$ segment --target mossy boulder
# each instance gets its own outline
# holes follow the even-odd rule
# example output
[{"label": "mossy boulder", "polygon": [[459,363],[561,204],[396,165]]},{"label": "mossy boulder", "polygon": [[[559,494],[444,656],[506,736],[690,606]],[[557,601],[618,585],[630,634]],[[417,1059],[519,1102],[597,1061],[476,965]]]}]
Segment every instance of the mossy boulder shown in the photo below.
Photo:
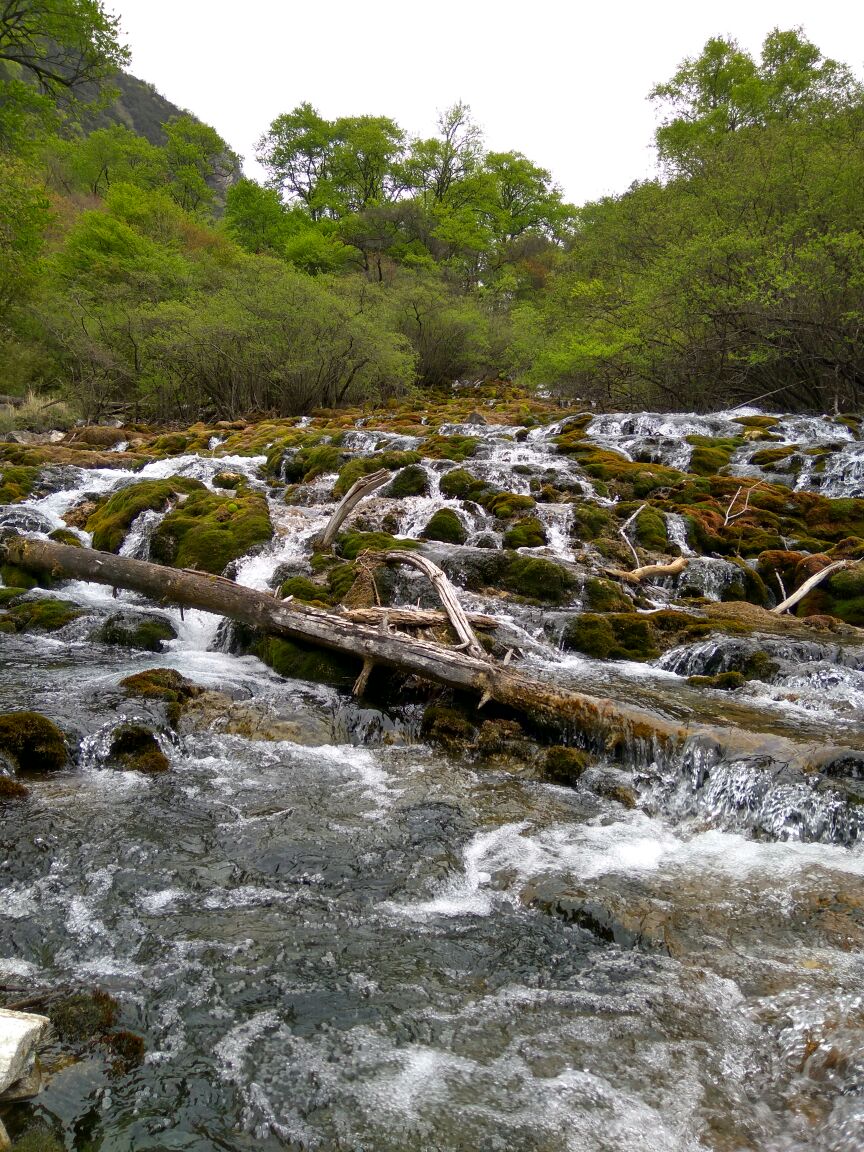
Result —
[{"label": "mossy boulder", "polygon": [[67,760],[67,749],[62,731],[50,720],[38,712],[20,711],[0,715],[0,751],[14,763],[21,772],[40,772],[53,771],[63,767]]},{"label": "mossy boulder", "polygon": [[582,541],[592,541],[602,537],[610,537],[615,536],[617,529],[617,524],[613,516],[606,509],[587,501],[581,501],[573,505],[573,516],[571,533],[574,539]]},{"label": "mossy boulder", "polygon": [[11,604],[2,619],[6,631],[26,632],[36,630],[51,632],[58,631],[83,613],[73,602],[52,598],[41,598],[37,600],[27,600]]},{"label": "mossy boulder", "polygon": [[343,460],[343,456],[338,446],[332,442],[325,444],[308,445],[283,458],[281,447],[278,452],[282,478],[288,483],[309,482],[320,475],[338,471]]},{"label": "mossy boulder", "polygon": [[633,612],[605,614],[583,613],[569,622],[564,631],[562,642],[565,649],[578,651],[586,655],[602,659],[625,659],[639,661],[653,659],[659,652],[655,630],[650,620]]},{"label": "mossy boulder", "polygon": [[424,712],[421,727],[422,735],[430,742],[439,744],[448,749],[461,752],[474,742],[477,729],[460,709],[442,704],[428,705]]},{"label": "mossy boulder", "polygon": [[0,463],[0,505],[15,503],[27,499],[31,494],[38,478],[40,469],[34,466],[20,465],[16,466]]},{"label": "mossy boulder", "polygon": [[411,539],[397,538],[382,532],[349,532],[338,537],[337,550],[340,556],[347,560],[355,560],[363,551],[413,550],[420,547],[419,541]]},{"label": "mossy boulder", "polygon": [[748,679],[740,672],[733,670],[711,675],[695,675],[687,678],[687,683],[693,686],[727,691],[739,689]]},{"label": "mossy boulder", "polygon": [[224,471],[216,474],[213,478],[212,482],[214,487],[221,489],[226,489],[235,490],[240,488],[248,482],[245,474],[238,472]]},{"label": "mossy boulder", "polygon": [[467,532],[460,518],[452,509],[442,508],[435,512],[426,525],[421,534],[422,538],[460,545],[464,544],[467,539]]},{"label": "mossy boulder", "polygon": [[842,569],[831,574],[824,583],[807,595],[797,606],[796,612],[800,617],[819,614],[833,616],[847,624],[864,628],[864,562],[860,562],[853,567]]},{"label": "mossy boulder", "polygon": [[147,669],[123,679],[120,684],[126,695],[132,698],[161,701],[171,704],[182,704],[199,695],[204,690],[173,669]]},{"label": "mossy boulder", "polygon": [[634,523],[633,530],[636,542],[644,548],[653,551],[664,552],[668,546],[668,538],[665,518],[662,513],[652,506],[645,506],[638,514]]},{"label": "mossy boulder", "polygon": [[486,497],[495,492],[493,487],[466,469],[455,469],[442,476],[440,483],[440,491],[446,498],[470,500],[481,504]]},{"label": "mossy boulder", "polygon": [[295,575],[284,581],[280,587],[279,595],[283,599],[290,597],[308,603],[326,605],[329,601],[328,589],[303,575]]},{"label": "mossy boulder", "polygon": [[429,491],[429,478],[425,468],[419,464],[414,464],[401,469],[394,478],[382,491],[382,495],[392,498],[403,498],[415,496],[427,495]]},{"label": "mossy boulder", "polygon": [[22,591],[31,589],[40,585],[37,577],[24,569],[9,563],[0,565],[0,576],[7,587],[15,588]]},{"label": "mossy boulder", "polygon": [[98,502],[96,509],[86,521],[86,530],[92,534],[92,544],[95,549],[112,552],[118,552],[124,541],[133,521],[142,511],[163,511],[179,494],[206,493],[205,486],[195,479],[177,477],[167,479],[139,482],[128,486]]},{"label": "mossy boulder", "polygon": [[267,635],[258,642],[255,651],[260,659],[283,677],[324,683],[343,688],[351,688],[363,665],[361,659],[337,652],[330,651],[297,641]]},{"label": "mossy boulder", "polygon": [[162,750],[153,732],[145,726],[132,723],[121,724],[112,734],[109,755],[113,766],[122,770],[139,772],[145,774],[157,774],[167,771],[170,766],[170,762]]},{"label": "mossy boulder", "polygon": [[117,613],[108,618],[91,637],[99,642],[152,652],[160,652],[164,650],[165,643],[178,637],[176,630],[166,618],[156,615],[141,616],[124,613]]},{"label": "mossy boulder", "polygon": [[577,581],[571,572],[562,566],[542,558],[523,556],[517,554],[507,558],[498,578],[501,587],[524,598],[550,604],[561,604],[571,599],[577,588]]},{"label": "mossy boulder", "polygon": [[586,751],[564,746],[555,746],[548,749],[543,761],[542,771],[545,777],[555,783],[572,786],[576,784],[591,763],[591,756]]},{"label": "mossy boulder", "polygon": [[26,798],[29,794],[30,790],[24,784],[10,776],[0,771],[0,803],[20,800]]},{"label": "mossy boulder", "polygon": [[699,435],[687,435],[687,442],[693,446],[688,471],[697,475],[712,475],[718,473],[727,466],[734,451],[743,442],[743,438],[715,438]]},{"label": "mossy boulder", "polygon": [[232,561],[244,555],[254,546],[270,540],[273,531],[265,498],[257,493],[243,493],[230,500],[206,490],[193,491],[183,503],[174,508],[160,523],[151,540],[150,554],[156,562],[218,574]]},{"label": "mossy boulder", "polygon": [[442,459],[457,462],[462,462],[475,454],[479,441],[477,437],[463,436],[455,436],[433,435],[424,440],[420,448],[424,457],[432,459]]},{"label": "mossy boulder", "polygon": [[490,513],[498,519],[505,520],[511,519],[525,512],[533,511],[536,506],[536,502],[532,497],[508,492],[498,492],[491,496],[480,500]]},{"label": "mossy boulder", "polygon": [[184,452],[191,442],[191,438],[185,435],[178,433],[167,433],[156,438],[151,445],[151,450],[158,454],[165,456],[175,455]]},{"label": "mossy boulder", "polygon": [[334,499],[340,499],[359,478],[381,469],[397,470],[415,464],[419,464],[421,459],[418,453],[406,451],[388,450],[366,457],[355,457],[342,466],[332,492]]},{"label": "mossy boulder", "polygon": [[57,543],[73,547],[83,547],[82,541],[77,534],[69,529],[58,528],[52,531],[49,535],[49,539]]},{"label": "mossy boulder", "polygon": [[357,567],[354,563],[338,563],[327,571],[327,581],[330,601],[334,604],[342,602],[348,594],[356,581],[358,572]]},{"label": "mossy boulder", "polygon": [[597,577],[589,577],[585,582],[583,590],[584,602],[587,610],[593,613],[617,613],[633,611],[633,602],[613,581]]},{"label": "mossy boulder", "polygon": [[541,521],[536,517],[525,517],[509,527],[505,533],[503,540],[505,547],[513,549],[541,547],[547,543],[547,536],[545,528]]}]

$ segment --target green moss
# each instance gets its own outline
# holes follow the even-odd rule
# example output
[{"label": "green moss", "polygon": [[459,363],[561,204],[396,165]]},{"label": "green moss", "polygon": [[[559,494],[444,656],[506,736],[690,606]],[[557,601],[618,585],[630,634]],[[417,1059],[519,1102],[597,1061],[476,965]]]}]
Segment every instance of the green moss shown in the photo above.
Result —
[{"label": "green moss", "polygon": [[697,675],[688,677],[686,681],[689,685],[726,691],[738,689],[746,682],[745,676],[737,671],[729,671],[713,675]]},{"label": "green moss", "polygon": [[134,519],[144,510],[163,511],[178,494],[207,491],[201,483],[192,479],[173,477],[165,480],[144,481],[130,485],[102,500],[87,521],[86,530],[92,534],[93,548],[103,551],[118,552]]},{"label": "green moss", "polygon": [[774,427],[778,422],[780,416],[772,415],[754,415],[733,418],[735,423],[740,424],[743,428],[762,430],[768,430]]},{"label": "green moss", "polygon": [[529,599],[546,603],[557,604],[563,603],[570,599],[576,590],[577,582],[575,578],[567,569],[551,561],[536,557],[521,556],[517,554],[511,559],[505,561],[506,565],[500,573],[499,582],[504,589]]},{"label": "green moss", "polygon": [[363,551],[415,550],[421,546],[418,540],[397,538],[382,532],[363,533],[359,532],[349,532],[340,536],[338,541],[337,550],[340,556],[347,560],[355,560]]},{"label": "green moss", "polygon": [[257,644],[256,655],[283,677],[326,683],[345,688],[352,686],[361,668],[361,660],[342,653],[334,652],[282,638],[266,636]]},{"label": "green moss", "polygon": [[222,496],[198,489],[189,496],[186,501],[172,510],[161,522],[151,540],[151,556],[157,562],[219,574],[231,561],[244,555],[255,545],[272,539],[272,528],[265,498],[257,493],[238,494],[235,500],[226,502]]},{"label": "green moss", "polygon": [[247,483],[246,477],[243,473],[235,472],[226,471],[218,473],[214,476],[212,482],[215,487],[222,489],[238,489]]},{"label": "green moss", "polygon": [[284,599],[290,596],[298,600],[308,603],[325,604],[329,599],[327,591],[323,586],[302,575],[298,575],[288,579],[281,585],[279,595]]},{"label": "green moss", "polygon": [[786,445],[781,447],[762,449],[753,454],[750,458],[751,463],[760,467],[764,467],[776,464],[786,459],[796,451],[795,447]]},{"label": "green moss", "polygon": [[342,467],[333,489],[333,497],[337,499],[344,495],[359,478],[383,468],[393,471],[410,465],[421,463],[419,453],[392,450],[378,453],[368,457],[358,457],[351,460]]},{"label": "green moss", "polygon": [[617,585],[610,580],[594,577],[586,579],[583,591],[586,608],[593,613],[625,612],[633,611],[633,603]]},{"label": "green moss", "polygon": [[547,543],[547,537],[545,529],[541,521],[536,517],[526,517],[513,524],[504,534],[504,546],[512,549],[541,547]]},{"label": "green moss", "polygon": [[11,588],[15,588],[21,590],[28,590],[38,586],[38,580],[34,575],[15,565],[7,563],[0,566],[0,577],[5,585]]},{"label": "green moss", "polygon": [[467,536],[467,532],[458,515],[450,509],[442,508],[434,513],[420,535],[426,539],[461,545],[465,543]]},{"label": "green moss", "polygon": [[354,585],[357,575],[357,566],[352,563],[342,563],[330,568],[327,572],[327,580],[331,603],[335,604],[342,602]]},{"label": "green moss", "polygon": [[67,751],[64,736],[60,729],[47,718],[39,713],[27,711],[20,711],[0,715],[0,750],[12,759],[21,771],[52,771],[63,767],[67,760]]},{"label": "green moss", "polygon": [[119,1006],[116,1000],[108,994],[98,989],[91,992],[75,993],[56,1002],[50,1009],[50,1019],[61,1041],[75,1045],[85,1045],[102,1038],[114,1025],[119,1017]]},{"label": "green moss", "polygon": [[498,492],[493,495],[485,498],[481,501],[490,513],[499,519],[505,520],[513,518],[524,512],[533,511],[537,505],[533,497],[507,492]]},{"label": "green moss", "polygon": [[693,434],[686,437],[687,442],[693,446],[693,450],[688,468],[688,472],[700,475],[711,475],[719,472],[728,465],[733,453],[743,442],[743,437],[728,438],[712,437]]},{"label": "green moss", "polygon": [[556,783],[573,786],[584,773],[590,764],[591,758],[589,754],[582,750],[561,746],[556,746],[548,749],[543,764],[543,774],[549,779]]},{"label": "green moss", "polygon": [[440,483],[440,491],[446,497],[453,499],[466,499],[480,503],[488,495],[495,491],[492,487],[465,469],[455,469],[442,476]]},{"label": "green moss", "polygon": [[55,542],[74,547],[83,547],[82,542],[78,536],[72,530],[59,528],[52,531],[49,535],[49,539]]},{"label": "green moss", "polygon": [[161,701],[173,704],[181,704],[199,695],[203,690],[173,669],[149,669],[126,678],[119,683],[128,697]]},{"label": "green moss", "polygon": [[342,455],[338,447],[332,443],[301,447],[295,454],[282,460],[282,447],[278,449],[282,476],[287,483],[308,482],[320,475],[337,471],[342,460]]},{"label": "green moss", "polygon": [[184,452],[187,447],[190,443],[190,437],[177,433],[170,433],[158,437],[153,441],[151,446],[152,450],[162,455],[172,455]]},{"label": "green moss", "polygon": [[429,437],[421,444],[420,449],[424,457],[434,459],[443,459],[461,463],[467,458],[473,456],[479,443],[479,439],[475,437],[434,435]]},{"label": "green moss", "polygon": [[0,609],[13,603],[23,596],[27,590],[22,588],[14,587],[0,587]]},{"label": "green moss", "polygon": [[76,605],[67,601],[51,598],[41,598],[37,600],[20,602],[9,608],[6,620],[11,620],[17,632],[26,632],[34,629],[51,632],[59,630],[83,613]]},{"label": "green moss", "polygon": [[109,618],[95,634],[93,638],[104,643],[153,652],[163,652],[165,642],[175,639],[178,633],[168,620],[157,616],[136,619],[122,614],[118,614]]},{"label": "green moss", "polygon": [[654,658],[658,653],[655,631],[650,620],[633,612],[602,615],[591,613],[582,613],[567,625],[562,639],[564,647],[598,658],[645,660]]},{"label": "green moss", "polygon": [[41,1123],[27,1128],[24,1133],[16,1138],[12,1146],[13,1152],[65,1152],[65,1143],[48,1127]]},{"label": "green moss", "polygon": [[0,505],[15,503],[26,499],[32,492],[40,471],[39,467],[21,465],[17,466],[2,464],[0,468]]},{"label": "green moss", "polygon": [[575,539],[582,540],[594,540],[600,537],[614,536],[616,532],[616,523],[612,515],[605,509],[592,502],[580,502],[573,505],[573,521],[572,534]]},{"label": "green moss", "polygon": [[146,726],[129,723],[125,723],[113,731],[109,753],[117,768],[128,771],[135,771],[146,774],[155,774],[167,771],[171,763],[162,751],[154,734]]},{"label": "green moss", "polygon": [[393,498],[402,498],[429,494],[429,479],[425,468],[419,464],[413,464],[406,467],[399,471],[391,482],[382,490],[382,495]]},{"label": "green moss", "polygon": [[668,545],[668,538],[665,517],[653,507],[647,506],[640,511],[635,522],[635,537],[638,544],[647,549],[655,551],[664,551]]},{"label": "green moss", "polygon": [[421,727],[422,734],[428,740],[454,750],[462,751],[473,742],[475,735],[475,727],[459,709],[443,705],[435,704],[427,707],[424,712]]}]

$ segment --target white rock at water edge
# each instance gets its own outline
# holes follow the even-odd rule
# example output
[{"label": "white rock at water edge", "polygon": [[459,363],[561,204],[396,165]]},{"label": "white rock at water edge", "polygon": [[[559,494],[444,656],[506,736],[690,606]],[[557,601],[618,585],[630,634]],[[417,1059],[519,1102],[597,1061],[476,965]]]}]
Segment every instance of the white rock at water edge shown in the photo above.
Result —
[{"label": "white rock at water edge", "polygon": [[50,1024],[49,1019],[44,1016],[0,1009],[0,1093],[29,1073],[36,1047]]}]

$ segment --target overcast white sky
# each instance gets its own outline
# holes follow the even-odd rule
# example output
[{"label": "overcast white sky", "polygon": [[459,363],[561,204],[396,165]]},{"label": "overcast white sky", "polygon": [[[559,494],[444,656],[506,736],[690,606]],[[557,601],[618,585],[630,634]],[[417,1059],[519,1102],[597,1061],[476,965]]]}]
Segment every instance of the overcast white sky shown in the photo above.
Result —
[{"label": "overcast white sky", "polygon": [[308,99],[324,116],[371,114],[391,116],[412,135],[432,135],[437,113],[459,99],[469,103],[491,150],[518,150],[550,170],[569,198],[577,203],[625,188],[654,170],[650,143],[657,115],[645,98],[653,83],[669,78],[683,57],[697,54],[709,35],[734,35],[742,46],[755,52],[770,28],[800,25],[825,54],[847,62],[860,76],[864,59],[864,6],[854,0],[725,0],[721,3],[553,0],[329,0],[325,3],[293,0],[247,0],[241,4],[207,0],[105,0],[121,19],[124,37],[133,52],[132,72],[213,126],[244,157],[247,175],[262,176],[254,160],[254,143],[275,116]]}]

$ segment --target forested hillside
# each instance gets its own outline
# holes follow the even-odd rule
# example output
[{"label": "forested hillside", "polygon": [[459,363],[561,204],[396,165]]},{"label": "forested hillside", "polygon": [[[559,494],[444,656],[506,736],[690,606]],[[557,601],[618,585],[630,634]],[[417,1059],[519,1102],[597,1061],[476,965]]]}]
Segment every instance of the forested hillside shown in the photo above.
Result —
[{"label": "forested hillside", "polygon": [[217,132],[120,72],[127,61],[116,23],[96,0],[9,0],[0,17],[0,393],[65,395],[87,419],[118,409],[162,420],[261,412],[287,414],[449,385],[458,378],[509,378],[608,407],[703,408],[760,397],[783,408],[849,410],[861,404],[863,363],[858,345],[864,260],[859,190],[864,172],[862,87],[845,66],[824,58],[800,30],[770,32],[757,60],[726,39],[714,39],[651,94],[661,111],[658,176],[616,196],[576,208],[568,204],[548,171],[518,152],[491,152],[468,107],[458,103],[441,114],[435,136],[418,140],[386,115],[351,114],[328,121],[306,102],[281,115],[262,133],[257,153],[269,176],[265,185],[240,177],[240,161]]}]

